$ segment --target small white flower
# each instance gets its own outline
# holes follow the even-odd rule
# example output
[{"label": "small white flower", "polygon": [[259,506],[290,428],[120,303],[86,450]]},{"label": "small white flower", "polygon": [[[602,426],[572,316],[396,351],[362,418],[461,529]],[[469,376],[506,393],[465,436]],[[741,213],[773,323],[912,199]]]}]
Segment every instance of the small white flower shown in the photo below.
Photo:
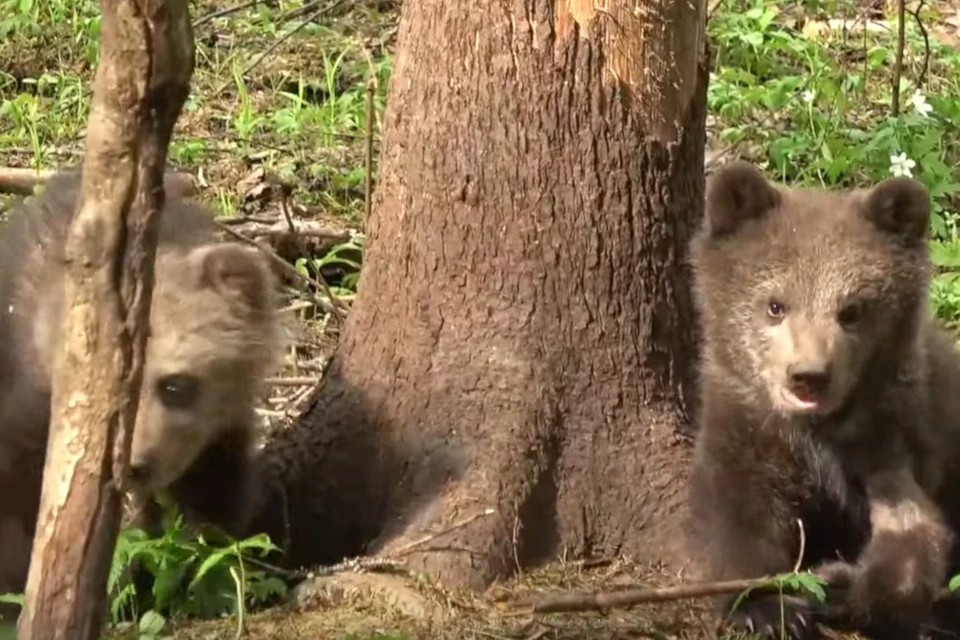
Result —
[{"label": "small white flower", "polygon": [[927,102],[925,96],[917,88],[911,98],[911,103],[916,111],[925,118],[929,113],[933,111],[933,107]]},{"label": "small white flower", "polygon": [[908,158],[905,153],[901,153],[898,155],[890,155],[890,171],[893,176],[900,176],[913,177],[911,170],[916,167],[916,162],[912,159]]},{"label": "small white flower", "polygon": [[802,93],[802,100],[806,103],[811,103],[815,100],[816,93],[810,90],[807,90]]}]

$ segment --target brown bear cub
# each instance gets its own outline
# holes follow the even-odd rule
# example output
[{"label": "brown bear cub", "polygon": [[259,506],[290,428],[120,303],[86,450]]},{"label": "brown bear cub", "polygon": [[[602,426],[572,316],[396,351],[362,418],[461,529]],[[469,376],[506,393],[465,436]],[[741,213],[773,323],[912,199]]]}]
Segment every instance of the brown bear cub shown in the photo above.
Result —
[{"label": "brown bear cub", "polygon": [[[140,406],[131,449],[131,487],[141,495],[168,489],[188,518],[218,525],[233,535],[244,534],[255,506],[255,404],[264,380],[282,356],[274,277],[264,259],[254,249],[216,241],[212,213],[168,190],[158,241],[154,290]],[[80,185],[79,170],[55,175],[40,195],[22,202],[0,226],[0,530],[9,540],[32,538],[35,529],[50,417],[51,363],[61,335],[65,238],[77,204]],[[0,592],[23,590],[27,568],[20,555],[5,550],[0,556]]]},{"label": "brown bear cub", "polygon": [[721,169],[708,184],[704,222],[691,244],[695,289],[703,330],[700,388],[702,411],[695,449],[691,496],[694,553],[701,554],[711,579],[749,578],[810,568],[830,581],[827,604],[795,594],[781,601],[777,593],[754,591],[731,614],[732,598],[722,602],[729,626],[764,637],[815,638],[815,622],[861,630],[875,638],[912,638],[935,620],[934,600],[950,575],[960,569],[953,539],[960,513],[960,383],[960,357],[949,335],[934,323],[927,306],[930,265],[927,242],[930,196],[922,185],[907,178],[889,178],[870,189],[837,192],[773,187],[755,167],[739,162]]}]

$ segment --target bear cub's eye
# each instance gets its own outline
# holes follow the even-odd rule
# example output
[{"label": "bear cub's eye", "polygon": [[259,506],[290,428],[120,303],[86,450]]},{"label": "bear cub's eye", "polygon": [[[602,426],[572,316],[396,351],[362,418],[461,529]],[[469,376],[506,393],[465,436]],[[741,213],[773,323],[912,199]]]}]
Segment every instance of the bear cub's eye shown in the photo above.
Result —
[{"label": "bear cub's eye", "polygon": [[194,404],[199,393],[199,384],[196,378],[182,374],[175,374],[161,377],[156,384],[156,391],[162,403],[168,408],[183,409],[188,408]]},{"label": "bear cub's eye", "polygon": [[859,303],[850,303],[841,308],[837,316],[838,322],[844,327],[849,328],[859,323],[863,315],[863,305]]},{"label": "bear cub's eye", "polygon": [[775,300],[773,300],[768,303],[767,312],[771,319],[780,319],[784,316],[785,312],[785,308],[784,304]]}]

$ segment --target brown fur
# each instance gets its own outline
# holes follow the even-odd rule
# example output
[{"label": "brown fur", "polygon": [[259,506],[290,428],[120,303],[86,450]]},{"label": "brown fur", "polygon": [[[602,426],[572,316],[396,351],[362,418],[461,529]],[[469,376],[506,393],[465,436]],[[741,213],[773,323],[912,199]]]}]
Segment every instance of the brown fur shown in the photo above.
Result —
[{"label": "brown fur", "polygon": [[[264,377],[276,366],[281,353],[273,276],[256,250],[215,240],[211,213],[199,206],[169,193],[161,221],[155,282],[141,400],[131,450],[131,484],[140,496],[169,488],[188,517],[216,524],[235,534],[243,533],[254,506],[254,404]],[[18,522],[32,539],[36,520],[50,413],[51,362],[61,334],[64,239],[77,204],[80,174],[73,171],[55,176],[40,195],[20,205],[0,228],[0,499],[0,532]],[[0,591],[23,589],[27,567],[8,562],[0,555]]]},{"label": "brown fur", "polygon": [[[799,518],[807,540],[801,568],[821,568],[841,586],[829,606],[819,607],[799,597],[785,605],[788,638],[810,637],[815,619],[861,628],[875,637],[910,638],[930,619],[933,599],[957,561],[953,540],[960,513],[950,488],[960,486],[960,357],[948,335],[928,316],[927,301],[930,267],[926,237],[930,199],[923,185],[904,178],[891,178],[868,190],[832,192],[775,188],[754,167],[738,162],[719,171],[708,186],[705,220],[692,245],[696,293],[704,331],[701,374],[702,421],[695,452],[691,498],[694,552],[702,554],[709,575],[715,579],[752,577],[791,571],[799,555]],[[755,592],[729,618],[733,627],[779,638],[780,604],[775,594]]]}]

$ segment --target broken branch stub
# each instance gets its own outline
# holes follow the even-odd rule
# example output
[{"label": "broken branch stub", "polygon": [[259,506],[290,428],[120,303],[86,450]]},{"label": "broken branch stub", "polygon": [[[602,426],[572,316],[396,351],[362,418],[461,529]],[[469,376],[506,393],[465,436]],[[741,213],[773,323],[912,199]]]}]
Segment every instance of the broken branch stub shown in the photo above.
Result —
[{"label": "broken branch stub", "polygon": [[106,580],[120,522],[122,478],[126,468],[138,402],[153,283],[153,267],[160,213],[164,200],[163,173],[170,136],[187,95],[194,66],[194,45],[186,0],[102,0],[101,55],[94,82],[78,211],[67,237],[64,291],[63,348],[55,356],[50,430],[40,506],[23,611],[18,624],[18,637],[26,640],[87,639],[98,637],[103,617]]}]

